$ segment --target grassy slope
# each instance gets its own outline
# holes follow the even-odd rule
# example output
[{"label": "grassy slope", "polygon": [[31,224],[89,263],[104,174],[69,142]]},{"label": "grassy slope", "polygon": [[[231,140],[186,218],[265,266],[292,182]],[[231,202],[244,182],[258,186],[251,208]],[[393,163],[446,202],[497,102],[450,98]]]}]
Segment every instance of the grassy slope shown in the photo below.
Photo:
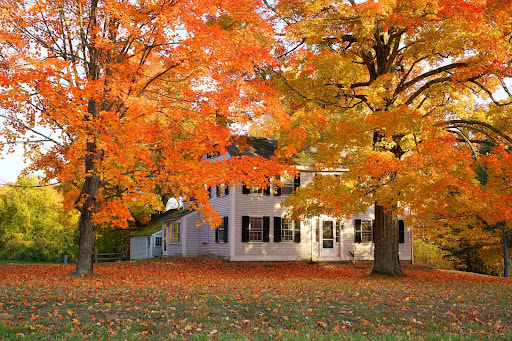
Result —
[{"label": "grassy slope", "polygon": [[0,264],[0,339],[128,339],[145,338],[157,340],[173,338],[210,339],[266,339],[273,338],[298,340],[317,339],[380,339],[385,340],[408,339],[512,339],[512,280],[454,272],[408,268],[404,278],[369,277],[370,268],[346,266],[337,268],[326,268],[311,264],[248,264],[228,263],[207,259],[176,259],[118,263],[97,265],[95,276],[83,277],[69,276],[74,265],[52,265]]}]

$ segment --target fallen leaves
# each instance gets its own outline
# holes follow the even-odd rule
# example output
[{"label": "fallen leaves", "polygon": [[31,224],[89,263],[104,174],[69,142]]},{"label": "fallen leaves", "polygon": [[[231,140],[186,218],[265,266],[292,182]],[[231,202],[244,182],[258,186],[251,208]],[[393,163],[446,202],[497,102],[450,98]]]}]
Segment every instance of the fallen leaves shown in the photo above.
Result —
[{"label": "fallen leaves", "polygon": [[305,263],[263,263],[251,264],[229,263],[208,259],[166,259],[137,262],[98,264],[95,276],[80,277],[67,275],[73,271],[73,265],[0,265],[0,338],[14,336],[18,333],[35,338],[115,338],[122,339],[145,338],[165,339],[178,337],[239,338],[334,338],[360,335],[367,337],[384,334],[396,337],[437,338],[449,335],[482,335],[495,338],[506,338],[512,334],[512,314],[509,306],[512,301],[512,286],[510,280],[449,271],[425,270],[414,267],[406,267],[406,277],[392,278],[369,276],[370,268],[347,266],[327,268]]}]

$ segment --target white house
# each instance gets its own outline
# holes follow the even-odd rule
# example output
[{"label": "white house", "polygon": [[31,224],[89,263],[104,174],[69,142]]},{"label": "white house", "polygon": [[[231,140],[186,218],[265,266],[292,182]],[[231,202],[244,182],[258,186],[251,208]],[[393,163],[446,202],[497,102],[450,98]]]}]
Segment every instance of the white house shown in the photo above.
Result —
[{"label": "white house", "polygon": [[[162,256],[163,232],[160,221],[158,221],[140,230],[131,232],[130,237],[130,260],[145,259]],[[177,210],[165,212],[164,217],[179,211]]]},{"label": "white house", "polygon": [[[164,239],[162,244],[163,256],[185,256],[208,255],[232,261],[290,261],[297,260],[332,261],[373,260],[373,223],[374,217],[373,208],[351,219],[338,219],[326,216],[321,216],[301,221],[292,221],[285,218],[286,208],[281,207],[280,203],[298,187],[311,181],[316,173],[309,167],[299,167],[299,178],[284,180],[281,188],[258,188],[242,186],[228,188],[221,186],[210,188],[211,197],[210,202],[223,218],[223,222],[219,228],[213,230],[207,225],[195,226],[200,217],[197,212],[185,211],[166,217],[162,221]],[[248,142],[249,149],[241,153],[235,146],[229,147],[225,155],[212,157],[212,161],[239,155],[253,155],[270,156],[276,148],[276,141],[259,138],[250,138]],[[403,220],[399,220],[399,257],[402,262],[413,262],[412,246],[412,229],[404,226]]]}]

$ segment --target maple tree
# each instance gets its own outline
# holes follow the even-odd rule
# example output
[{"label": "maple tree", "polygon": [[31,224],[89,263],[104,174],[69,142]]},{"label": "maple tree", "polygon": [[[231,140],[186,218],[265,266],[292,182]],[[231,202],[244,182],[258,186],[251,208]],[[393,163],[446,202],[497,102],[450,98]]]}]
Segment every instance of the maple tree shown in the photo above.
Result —
[{"label": "maple tree", "polygon": [[[512,132],[510,91],[507,86],[507,78],[510,74],[511,5],[506,1],[456,0],[314,1],[283,0],[267,5],[275,11],[275,19],[283,29],[282,67],[272,73],[293,121],[292,128],[281,134],[285,152],[294,154],[304,152],[312,154],[316,167],[341,171],[341,175],[316,177],[308,186],[300,189],[286,203],[294,208],[295,215],[310,216],[325,213],[336,217],[365,211],[373,204],[375,209],[375,235],[374,272],[398,275],[402,273],[398,256],[397,215],[407,216],[409,210],[425,222],[434,212],[447,218],[455,205],[470,206],[479,184],[475,177],[474,144],[486,137],[494,139],[504,148],[510,148]],[[486,221],[503,221],[503,211],[490,209]],[[510,166],[508,150],[497,163],[501,168]],[[510,188],[500,185],[493,195],[496,200]],[[510,211],[510,200],[500,204],[504,210]],[[504,100],[495,95],[500,88],[506,95]],[[408,218],[409,224],[420,221]],[[493,205],[497,201],[489,199],[488,204]]]},{"label": "maple tree", "polygon": [[56,179],[64,191],[66,204],[80,211],[80,240],[76,274],[91,273],[96,226],[126,227],[133,214],[151,213],[151,209],[161,210],[161,196],[170,193],[189,201],[191,209],[199,209],[213,226],[220,222],[220,218],[208,203],[208,193],[204,187],[224,183],[229,186],[243,181],[256,183],[274,174],[277,166],[269,160],[241,157],[214,163],[202,158],[208,153],[224,151],[239,126],[264,113],[281,121],[279,103],[272,99],[274,92],[264,81],[255,77],[255,66],[271,65],[274,59],[270,52],[274,48],[271,26],[260,17],[258,1],[206,0],[183,1],[167,0],[36,0],[32,1],[11,0],[0,3],[0,115],[4,124],[1,133],[8,147],[23,141],[26,156],[31,162],[28,170],[43,170],[47,179]]}]

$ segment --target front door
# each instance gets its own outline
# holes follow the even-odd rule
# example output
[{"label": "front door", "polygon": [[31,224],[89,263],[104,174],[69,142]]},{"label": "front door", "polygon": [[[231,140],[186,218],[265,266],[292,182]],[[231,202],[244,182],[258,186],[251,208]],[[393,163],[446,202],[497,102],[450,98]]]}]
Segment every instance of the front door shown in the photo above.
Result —
[{"label": "front door", "polygon": [[321,227],[322,227],[320,237],[321,235],[320,245],[321,253],[321,257],[329,258],[333,258],[337,256],[338,247],[336,241],[336,231],[334,221],[330,220],[323,220]]}]

